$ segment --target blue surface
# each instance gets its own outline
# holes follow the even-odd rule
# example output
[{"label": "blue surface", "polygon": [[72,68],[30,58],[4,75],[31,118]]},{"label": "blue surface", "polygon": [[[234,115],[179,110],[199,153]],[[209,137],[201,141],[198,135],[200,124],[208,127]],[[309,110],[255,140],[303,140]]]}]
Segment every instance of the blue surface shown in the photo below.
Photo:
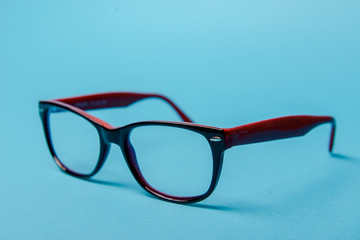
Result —
[{"label": "blue surface", "polygon": [[[15,1],[0,1],[0,99],[2,111],[0,121],[0,239],[328,239],[360,239],[360,126],[359,96],[360,30],[359,1],[179,1]],[[268,118],[294,114],[334,115],[338,124],[335,148],[340,157],[332,157],[326,152],[330,127],[323,125],[304,137],[233,148],[226,152],[222,175],[217,188],[211,197],[201,203],[187,206],[172,204],[150,197],[137,185],[129,172],[119,149],[113,148],[106,164],[94,181],[84,181],[64,174],[55,166],[46,147],[38,114],[37,100],[48,99],[107,91],[155,92],[167,95],[179,105],[198,123],[222,127],[230,127]],[[133,121],[155,119],[178,120],[174,112],[161,102],[145,101],[128,108],[99,113],[111,122],[120,126]]]}]

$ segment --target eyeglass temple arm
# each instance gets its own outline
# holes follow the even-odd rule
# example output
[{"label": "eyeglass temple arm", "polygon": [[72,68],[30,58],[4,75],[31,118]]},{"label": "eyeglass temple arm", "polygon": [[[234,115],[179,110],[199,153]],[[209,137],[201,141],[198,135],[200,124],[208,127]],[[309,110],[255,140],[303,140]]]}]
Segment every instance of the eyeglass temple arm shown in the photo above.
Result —
[{"label": "eyeglass temple arm", "polygon": [[125,107],[143,99],[152,98],[157,98],[161,99],[170,104],[182,119],[183,121],[188,122],[192,122],[189,117],[185,116],[187,115],[169,99],[164,96],[156,94],[128,93],[130,92],[115,92],[113,93],[107,93],[88,95],[76,97],[57,99],[57,100],[77,107],[83,110],[88,110],[108,108],[119,107]]},{"label": "eyeglass temple arm", "polygon": [[224,129],[225,135],[225,141],[227,149],[237,145],[241,145],[275,140],[302,136],[306,134],[314,128],[322,124],[329,123],[332,125],[329,147],[329,151],[331,152],[334,144],[335,130],[335,118],[328,116],[308,116],[303,115],[299,116],[290,116],[271,119],[253,123],[231,128]]}]

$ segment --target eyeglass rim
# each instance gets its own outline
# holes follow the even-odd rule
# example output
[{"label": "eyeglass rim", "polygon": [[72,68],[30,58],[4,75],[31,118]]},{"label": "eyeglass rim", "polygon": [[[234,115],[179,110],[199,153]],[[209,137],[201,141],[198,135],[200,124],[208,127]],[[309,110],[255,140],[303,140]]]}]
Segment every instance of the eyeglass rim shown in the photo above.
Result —
[{"label": "eyeglass rim", "polygon": [[[70,175],[85,179],[90,178],[99,172],[105,162],[110,149],[111,142],[118,145],[123,152],[127,164],[134,178],[143,189],[155,196],[164,200],[177,203],[194,203],[205,199],[213,192],[218,182],[222,167],[224,151],[226,150],[224,129],[186,122],[166,121],[146,121],[136,122],[120,127],[113,127],[108,123],[88,113],[81,109],[66,103],[55,100],[39,101],[40,116],[42,121],[48,147],[53,158],[57,166],[64,172]],[[127,147],[131,130],[142,126],[163,126],[181,128],[198,133],[205,137],[211,149],[213,164],[213,168],[211,181],[209,187],[205,193],[195,196],[175,196],[160,191],[153,187],[146,181],[137,165],[136,160],[132,156],[129,147]],[[93,171],[88,174],[81,174],[71,169],[64,165],[57,155],[51,137],[49,120],[49,116],[51,107],[55,107],[62,108],[75,114],[81,117],[94,126],[98,133],[100,144],[100,151],[96,165]],[[223,141],[212,141],[212,137],[218,137]],[[122,138],[122,141],[116,141],[116,138]]]}]

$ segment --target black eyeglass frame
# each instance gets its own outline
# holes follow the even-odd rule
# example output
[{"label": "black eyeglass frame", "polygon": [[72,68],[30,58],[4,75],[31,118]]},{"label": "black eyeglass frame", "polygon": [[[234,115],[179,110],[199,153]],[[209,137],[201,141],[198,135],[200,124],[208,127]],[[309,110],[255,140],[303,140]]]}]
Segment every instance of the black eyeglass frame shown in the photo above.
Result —
[{"label": "black eyeglass frame", "polygon": [[[165,200],[178,203],[191,203],[200,201],[208,197],[214,190],[218,182],[221,171],[223,159],[223,155],[226,148],[224,138],[225,138],[224,131],[222,128],[208,127],[192,123],[183,122],[161,121],[146,121],[133,123],[122,127],[111,127],[102,121],[97,119],[84,111],[68,104],[57,101],[42,101],[39,103],[40,115],[43,125],[47,144],[51,154],[59,168],[70,175],[82,178],[89,178],[95,175],[102,167],[105,162],[112,143],[118,145],[122,151],[128,166],[133,176],[141,187],[150,193]],[[129,139],[131,131],[136,128],[142,126],[163,126],[180,128],[192,131],[202,135],[206,139],[210,146],[213,160],[213,167],[212,178],[208,190],[202,195],[187,197],[175,196],[164,193],[152,187],[143,177],[139,168],[134,151]],[[97,163],[93,171],[88,174],[80,174],[64,165],[58,157],[51,139],[49,116],[51,109],[55,107],[58,112],[59,108],[69,111],[88,121],[97,131],[100,141],[100,152]],[[214,137],[217,140],[213,141]]]},{"label": "black eyeglass frame", "polygon": [[[234,146],[302,136],[306,134],[314,128],[323,124],[330,123],[332,127],[331,131],[329,147],[329,152],[332,152],[335,138],[335,119],[330,116],[311,116],[307,115],[289,116],[270,119],[231,128],[220,128],[201,125],[193,123],[172,101],[162,95],[154,94],[117,92],[113,93],[107,93],[88,95],[77,97],[45,101],[39,101],[40,116],[42,121],[46,139],[50,152],[59,168],[69,174],[81,178],[89,178],[95,175],[101,168],[105,162],[112,143],[116,144],[121,148],[127,164],[132,174],[141,187],[150,193],[164,200],[177,203],[192,203],[201,201],[208,197],[214,190],[218,182],[222,167],[224,151]],[[211,149],[213,160],[213,170],[211,182],[207,191],[202,195],[186,197],[176,196],[170,195],[157,190],[150,185],[143,177],[139,168],[134,150],[129,139],[130,134],[132,130],[138,127],[151,125],[154,126],[163,126],[180,128],[190,130],[202,135],[208,142]],[[83,118],[95,127],[98,133],[100,141],[100,152],[97,164],[92,172],[88,174],[81,174],[74,171],[65,166],[58,157],[53,145],[50,134],[49,115],[51,111],[69,111]],[[162,121],[146,121],[133,123],[122,127],[113,127],[108,123],[86,112],[85,110],[127,106],[133,103],[146,98],[159,98],[170,104],[179,115],[184,122]]]}]

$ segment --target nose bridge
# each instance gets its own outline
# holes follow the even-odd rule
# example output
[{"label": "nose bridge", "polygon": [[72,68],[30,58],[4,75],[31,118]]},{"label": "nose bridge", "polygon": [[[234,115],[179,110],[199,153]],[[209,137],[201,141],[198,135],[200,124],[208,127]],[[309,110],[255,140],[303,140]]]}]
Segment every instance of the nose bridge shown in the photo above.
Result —
[{"label": "nose bridge", "polygon": [[111,129],[101,128],[101,131],[103,136],[106,143],[113,143],[120,146],[120,148],[123,144],[125,137],[125,132],[122,131],[122,129]]},{"label": "nose bridge", "polygon": [[127,128],[123,128],[111,129],[101,128],[102,135],[104,140],[106,144],[110,144],[113,143],[119,146],[124,157],[128,165],[130,160],[136,159],[135,156],[134,150],[132,146],[128,140],[129,131]]}]

